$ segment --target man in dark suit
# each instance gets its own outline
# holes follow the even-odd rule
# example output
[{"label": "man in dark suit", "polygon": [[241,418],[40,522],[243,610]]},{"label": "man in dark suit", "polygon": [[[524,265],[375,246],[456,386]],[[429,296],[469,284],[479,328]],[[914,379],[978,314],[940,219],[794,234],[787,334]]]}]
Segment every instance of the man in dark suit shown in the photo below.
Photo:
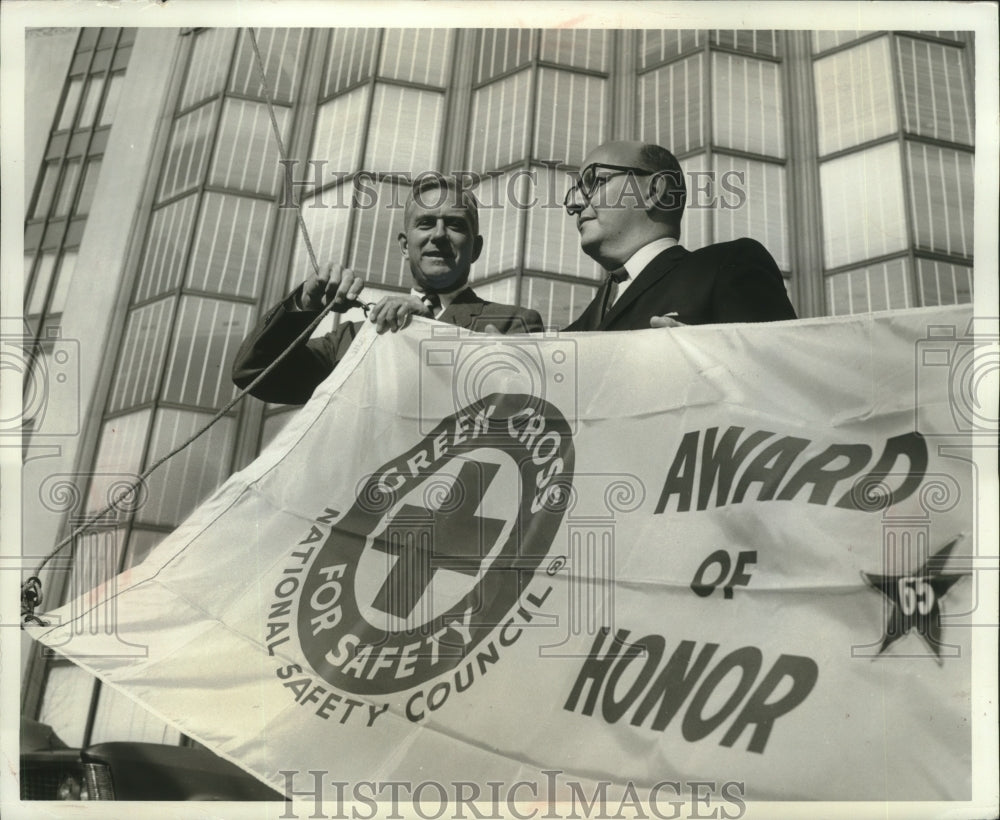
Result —
[{"label": "man in dark suit", "polygon": [[[415,284],[411,293],[385,297],[369,311],[368,320],[374,323],[378,332],[403,328],[414,314],[474,330],[504,333],[536,332],[544,329],[540,314],[534,310],[482,300],[467,284],[470,268],[482,252],[483,238],[479,234],[478,209],[474,196],[440,175],[428,175],[411,190],[404,210],[404,230],[398,236],[399,247],[406,258]],[[314,273],[279,304],[269,311],[243,342],[234,361],[232,379],[243,389],[282,353],[332,299],[336,313],[357,305],[365,280],[339,265],[330,265],[319,275]],[[362,322],[345,322],[323,337],[309,340],[294,350],[271,375],[254,388],[252,395],[265,401],[288,404],[303,404],[338,364],[362,326]]]},{"label": "man in dark suit", "polygon": [[565,330],[627,330],[695,324],[771,321],[796,318],[776,262],[761,244],[747,237],[690,252],[678,244],[686,195],[683,174],[675,157],[661,146],[625,141],[604,143],[586,156],[578,182],[568,192],[564,203],[568,212],[576,218],[583,251],[611,272],[590,304]]}]

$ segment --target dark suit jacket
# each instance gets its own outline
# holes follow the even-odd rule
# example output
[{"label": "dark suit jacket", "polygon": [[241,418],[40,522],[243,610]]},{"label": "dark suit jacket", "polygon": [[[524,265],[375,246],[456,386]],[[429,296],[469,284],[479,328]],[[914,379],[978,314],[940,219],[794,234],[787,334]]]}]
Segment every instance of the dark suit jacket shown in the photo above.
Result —
[{"label": "dark suit jacket", "polygon": [[[362,327],[362,322],[346,322],[322,337],[310,340],[293,351],[282,364],[252,391],[252,395],[264,401],[287,404],[304,404],[345,355],[351,343]],[[292,310],[294,293],[269,311],[245,339],[235,357],[231,378],[241,389],[248,385],[290,345],[316,317],[317,312]],[[542,332],[544,328],[540,314],[535,310],[482,300],[469,288],[458,295],[439,317],[439,321],[482,332],[492,323],[500,333]]]},{"label": "dark suit jacket", "polygon": [[773,258],[759,242],[746,237],[729,242],[720,243],[692,252],[678,245],[659,253],[635,279],[602,319],[603,308],[609,292],[610,278],[600,287],[594,299],[579,317],[567,327],[566,331],[648,329],[650,317],[676,312],[676,319],[683,324],[697,324],[774,321],[797,318],[788,298],[781,274]]}]

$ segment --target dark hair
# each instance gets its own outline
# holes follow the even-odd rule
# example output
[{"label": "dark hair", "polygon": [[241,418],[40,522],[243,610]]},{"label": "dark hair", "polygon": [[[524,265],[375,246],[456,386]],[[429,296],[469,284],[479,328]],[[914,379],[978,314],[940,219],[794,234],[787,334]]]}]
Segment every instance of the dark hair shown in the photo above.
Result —
[{"label": "dark hair", "polygon": [[[478,201],[469,189],[458,184],[455,178],[446,176],[438,172],[428,171],[417,175],[411,187],[405,203],[404,216],[404,224],[407,224],[414,204],[437,206],[443,205],[446,201],[445,197],[451,196],[454,207],[462,208],[467,212],[473,236],[478,236],[479,230]],[[440,193],[435,197],[425,196],[426,192],[434,190]]]},{"label": "dark hair", "polygon": [[659,202],[659,209],[669,216],[668,222],[679,226],[686,202],[686,188],[683,171],[676,157],[668,150],[656,144],[644,144],[639,151],[640,158],[645,167],[654,170],[654,178],[665,178],[668,182],[664,195]]}]

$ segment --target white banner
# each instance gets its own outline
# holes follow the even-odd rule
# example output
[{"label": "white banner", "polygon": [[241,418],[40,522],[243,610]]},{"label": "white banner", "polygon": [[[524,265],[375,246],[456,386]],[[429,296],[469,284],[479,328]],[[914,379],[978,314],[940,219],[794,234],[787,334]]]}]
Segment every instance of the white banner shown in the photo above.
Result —
[{"label": "white banner", "polygon": [[[397,334],[362,333],[345,361],[254,463],[231,478],[139,566],[47,616],[55,624],[34,635],[191,736],[278,788],[361,800],[389,781],[453,800],[501,789],[523,802],[576,792],[606,800],[609,815],[634,796],[644,807],[691,799],[691,787],[732,817],[743,800],[966,800],[971,792],[970,624],[975,606],[972,446],[985,428],[968,381],[977,351],[968,334],[970,308],[944,308],[794,322],[553,336],[491,337],[423,321]],[[107,618],[106,629],[90,629],[96,612]]]}]

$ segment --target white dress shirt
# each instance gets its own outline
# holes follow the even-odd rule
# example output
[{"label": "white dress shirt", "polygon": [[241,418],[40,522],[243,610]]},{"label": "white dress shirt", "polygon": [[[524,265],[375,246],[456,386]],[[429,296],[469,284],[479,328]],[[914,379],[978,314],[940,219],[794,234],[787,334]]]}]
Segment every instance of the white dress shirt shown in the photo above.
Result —
[{"label": "white dress shirt", "polygon": [[625,263],[624,267],[630,277],[617,284],[617,290],[611,302],[612,306],[619,299],[626,289],[652,260],[663,251],[678,244],[679,240],[672,237],[661,237],[647,244],[636,251]]}]

